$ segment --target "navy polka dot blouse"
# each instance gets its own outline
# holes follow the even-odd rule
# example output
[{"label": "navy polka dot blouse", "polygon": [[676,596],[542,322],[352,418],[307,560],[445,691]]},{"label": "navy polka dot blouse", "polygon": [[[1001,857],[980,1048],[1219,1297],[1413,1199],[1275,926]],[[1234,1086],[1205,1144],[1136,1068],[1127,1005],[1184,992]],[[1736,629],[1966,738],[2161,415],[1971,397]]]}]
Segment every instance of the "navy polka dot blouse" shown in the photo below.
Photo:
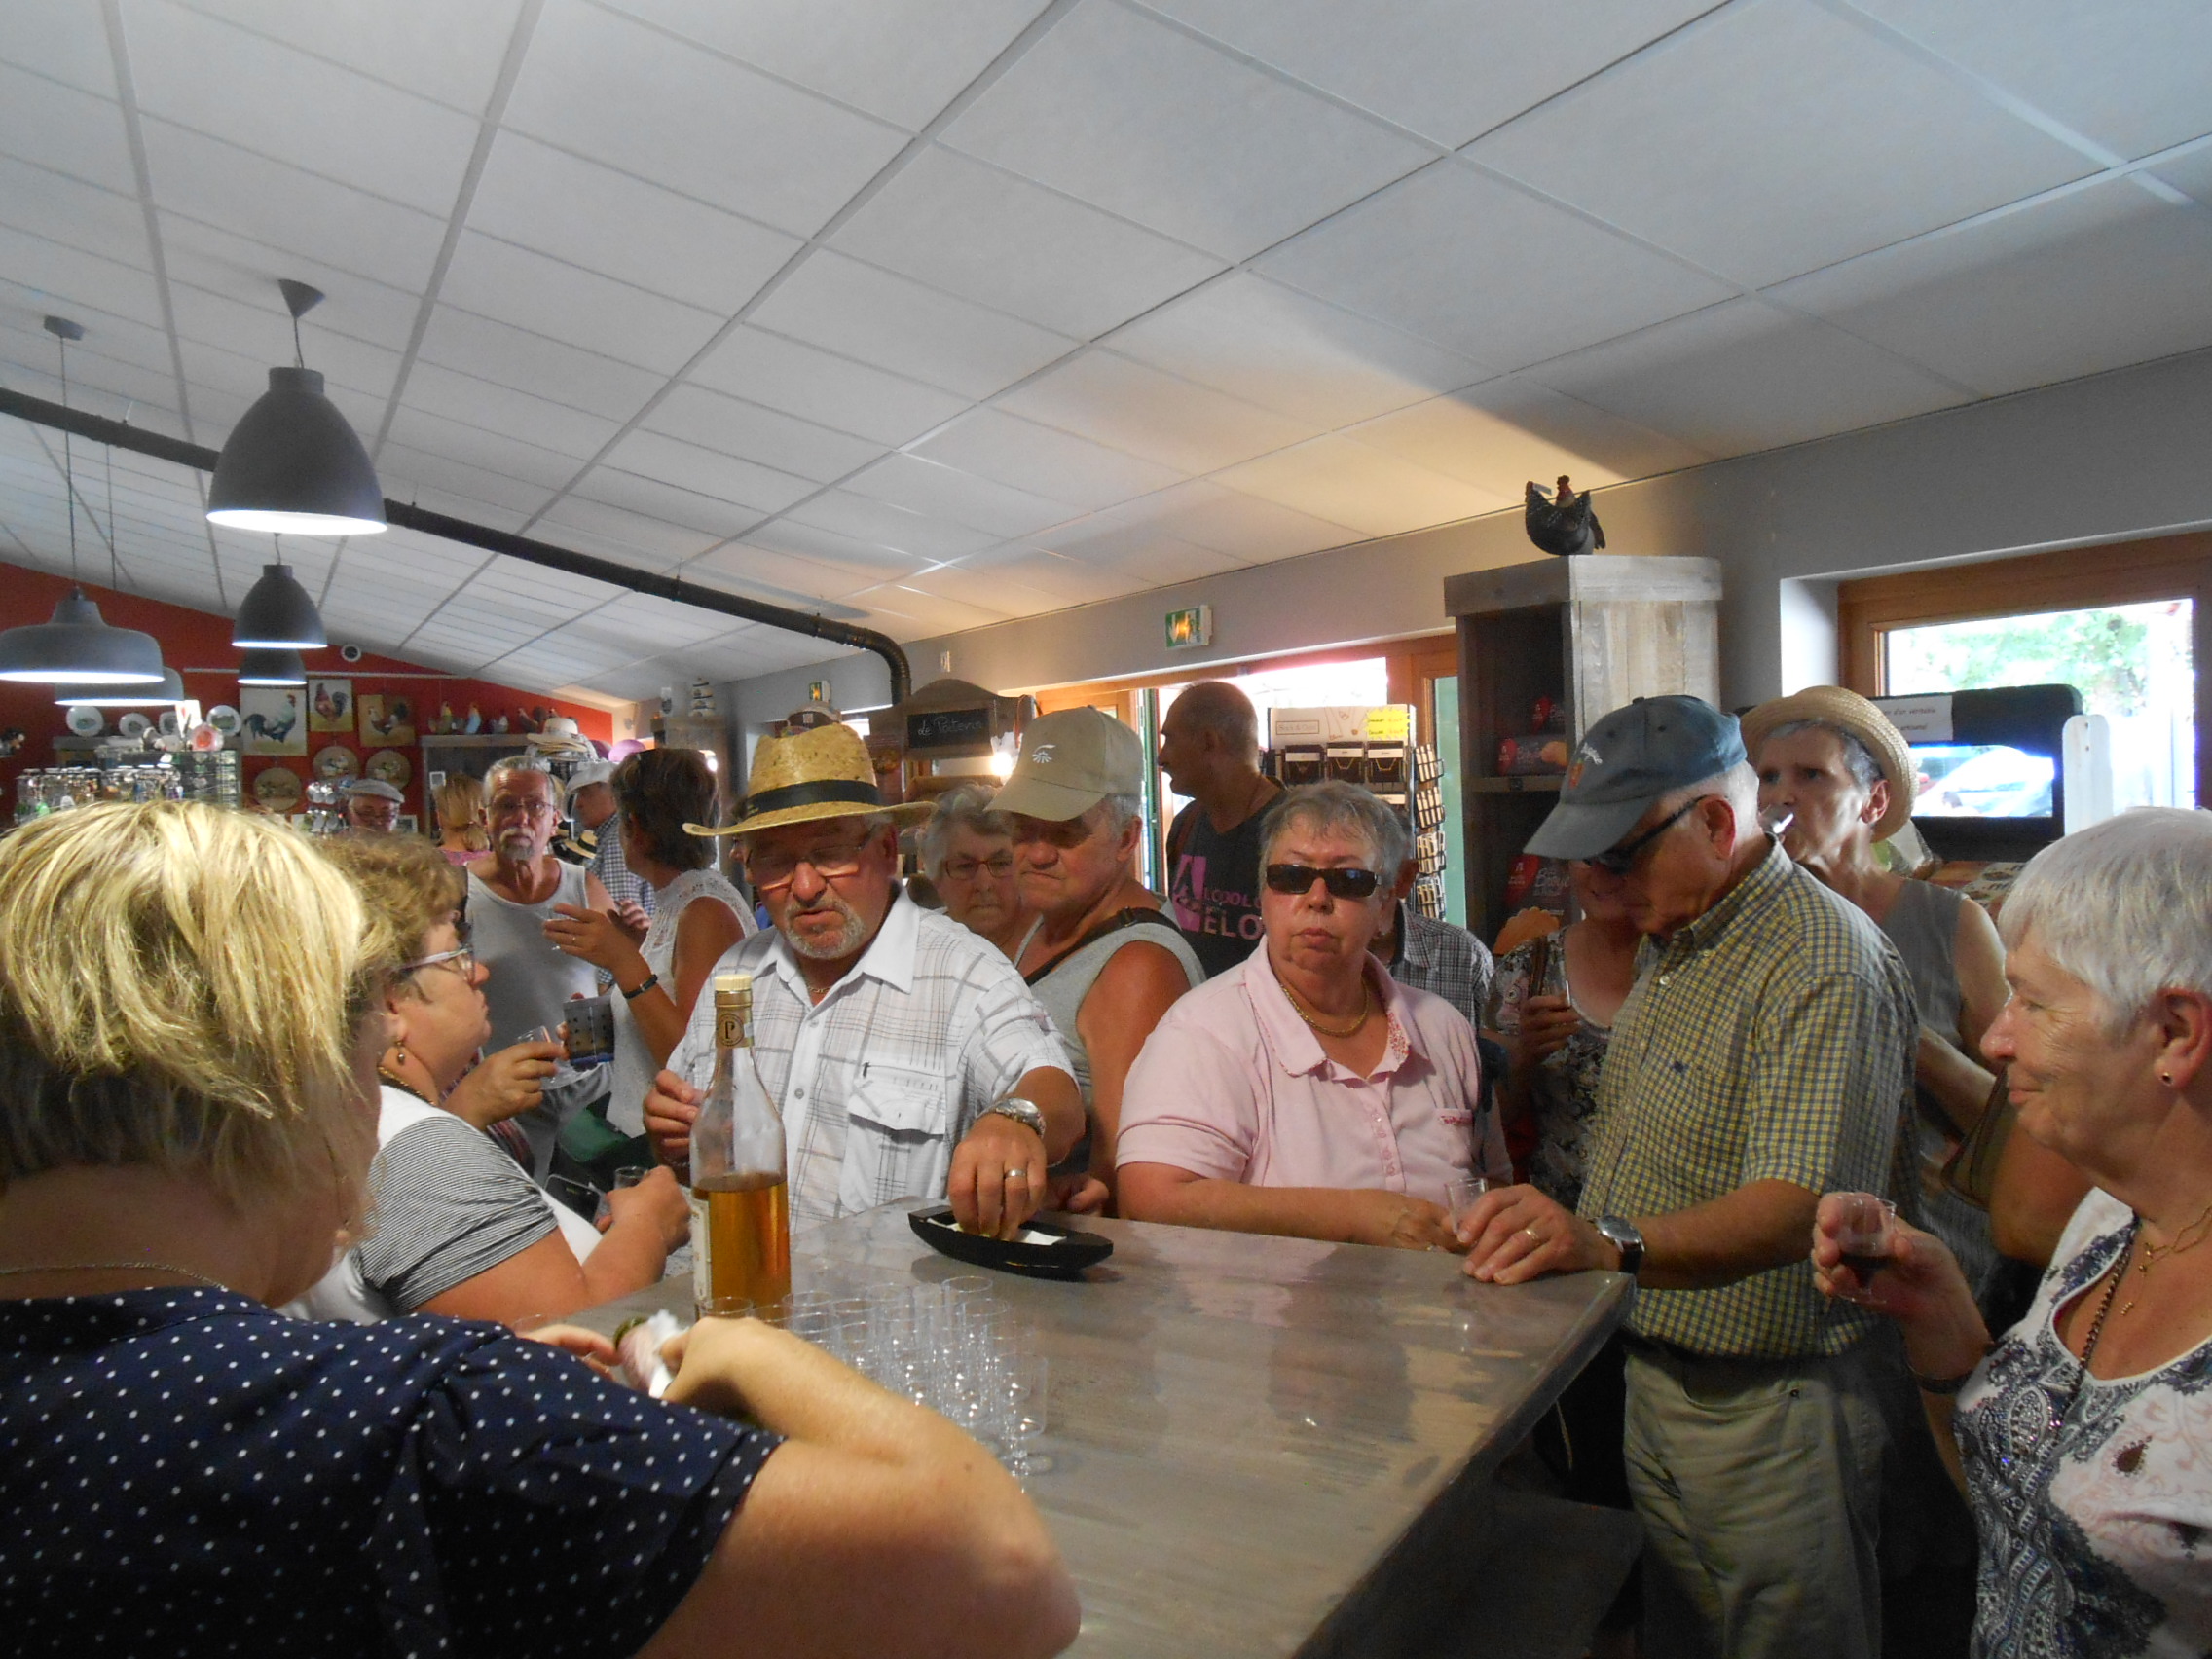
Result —
[{"label": "navy polka dot blouse", "polygon": [[227,1291],[161,1289],[96,1297],[0,1302],[0,1647],[15,1655],[190,1654],[615,1656],[634,1652],[661,1626],[695,1580],[777,1437],[688,1410],[664,1406],[601,1380],[574,1358],[488,1325],[419,1314],[366,1326],[293,1321]]}]

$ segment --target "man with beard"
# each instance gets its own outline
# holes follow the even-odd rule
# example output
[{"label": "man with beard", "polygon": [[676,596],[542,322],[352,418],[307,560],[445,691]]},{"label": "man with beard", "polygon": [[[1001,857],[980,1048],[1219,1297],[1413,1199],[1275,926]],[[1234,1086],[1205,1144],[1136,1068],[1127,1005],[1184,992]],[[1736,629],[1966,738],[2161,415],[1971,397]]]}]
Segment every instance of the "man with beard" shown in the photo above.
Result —
[{"label": "man with beard", "polygon": [[[590,962],[565,953],[550,942],[545,924],[560,920],[556,907],[564,904],[610,912],[611,901],[605,888],[583,868],[561,862],[548,851],[559,825],[563,787],[548,771],[518,758],[497,762],[485,778],[492,847],[467,864],[469,943],[477,960],[490,972],[484,989],[492,1025],[491,1048],[507,1048],[537,1028],[559,1026],[571,998],[597,993],[597,972]],[[545,1178],[562,1127],[579,1112],[606,1098],[608,1072],[604,1067],[582,1072],[565,1068],[544,1086],[542,1103],[512,1120],[529,1143],[534,1178]]]},{"label": "man with beard", "polygon": [[[1084,1127],[1083,1102],[1051,1021],[999,949],[945,916],[917,907],[899,888],[898,826],[928,817],[928,804],[883,805],[864,742],[840,722],[759,743],[742,819],[723,832],[741,837],[747,872],[774,926],[725,953],[715,972],[752,975],[754,1059],[785,1121],[792,1219],[802,1226],[909,1197],[948,1197],[963,1227],[1009,1237],[1048,1197],[1047,1168],[1071,1151]],[[714,1058],[712,1002],[702,997],[684,1036],[643,1103],[647,1131],[662,1161],[681,1167]]]}]

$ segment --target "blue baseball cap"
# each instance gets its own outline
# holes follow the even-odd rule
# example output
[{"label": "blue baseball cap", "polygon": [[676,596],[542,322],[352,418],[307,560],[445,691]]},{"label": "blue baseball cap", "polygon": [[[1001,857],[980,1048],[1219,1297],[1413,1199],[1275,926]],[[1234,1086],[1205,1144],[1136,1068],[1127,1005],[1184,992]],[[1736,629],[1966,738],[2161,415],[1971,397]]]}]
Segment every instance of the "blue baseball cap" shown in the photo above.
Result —
[{"label": "blue baseball cap", "polygon": [[1575,751],[1561,790],[1560,800],[1529,843],[1527,851],[1546,858],[1588,860],[1619,843],[1660,797],[1724,772],[1748,759],[1737,719],[1691,695],[1665,695],[1639,699],[1603,717],[1589,729]]}]

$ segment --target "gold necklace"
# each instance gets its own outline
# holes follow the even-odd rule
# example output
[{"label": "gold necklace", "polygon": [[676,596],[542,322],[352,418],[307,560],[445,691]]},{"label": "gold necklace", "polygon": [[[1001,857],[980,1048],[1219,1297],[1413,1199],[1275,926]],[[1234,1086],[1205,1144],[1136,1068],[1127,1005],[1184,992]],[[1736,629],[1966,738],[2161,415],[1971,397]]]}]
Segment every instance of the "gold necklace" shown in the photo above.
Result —
[{"label": "gold necklace", "polygon": [[1349,1026],[1340,1030],[1324,1024],[1307,1011],[1297,993],[1286,984],[1282,987],[1294,1011],[1304,1022],[1316,1032],[1324,1036],[1341,1040],[1355,1035],[1364,1027],[1374,1011],[1373,991],[1363,973],[1361,981],[1362,991],[1362,1008],[1358,1016]]},{"label": "gold necklace", "polygon": [[[2207,1236],[2212,1236],[2212,1205],[2208,1205],[2193,1221],[2177,1231],[2165,1245],[2153,1245],[2137,1236],[2135,1270],[2138,1275],[2147,1276],[2152,1267],[2167,1256],[2184,1253],[2204,1242]],[[2132,1297],[2119,1309],[2122,1316],[2130,1312],[2136,1303]]]},{"label": "gold necklace", "polygon": [[431,1105],[437,1104],[393,1069],[380,1062],[376,1069],[380,1079],[424,1103]]}]

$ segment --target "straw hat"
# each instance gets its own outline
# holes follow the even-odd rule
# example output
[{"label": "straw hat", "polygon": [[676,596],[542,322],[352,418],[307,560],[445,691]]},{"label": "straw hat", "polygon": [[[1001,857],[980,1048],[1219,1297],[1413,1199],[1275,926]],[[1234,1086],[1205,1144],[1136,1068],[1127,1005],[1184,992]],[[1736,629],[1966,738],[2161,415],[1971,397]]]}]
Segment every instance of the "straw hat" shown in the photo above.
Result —
[{"label": "straw hat", "polygon": [[683,828],[693,835],[748,835],[786,825],[883,813],[902,826],[920,822],[931,815],[930,803],[884,804],[866,744],[848,724],[834,723],[760,741],[755,752],[747,796],[738,822],[719,829],[688,824]]},{"label": "straw hat", "polygon": [[1882,711],[1862,695],[1839,686],[1819,684],[1758,705],[1741,718],[1745,746],[1754,764],[1765,738],[1783,726],[1801,721],[1816,721],[1841,728],[1859,739],[1873,756],[1889,787],[1888,808],[1871,831],[1875,842],[1886,840],[1900,831],[1913,814],[1918,771],[1904,737]]}]

